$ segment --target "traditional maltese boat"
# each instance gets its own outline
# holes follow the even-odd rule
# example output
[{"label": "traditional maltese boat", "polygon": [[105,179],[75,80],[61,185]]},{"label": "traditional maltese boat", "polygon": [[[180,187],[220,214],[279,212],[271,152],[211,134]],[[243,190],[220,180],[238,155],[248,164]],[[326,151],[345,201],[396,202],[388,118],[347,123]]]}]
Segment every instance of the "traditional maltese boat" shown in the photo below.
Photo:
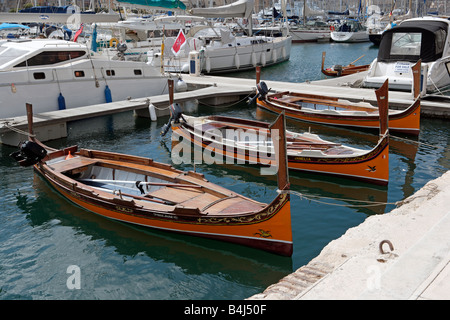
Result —
[{"label": "traditional maltese boat", "polygon": [[[277,113],[284,111],[287,117],[298,120],[327,125],[339,126],[360,129],[375,129],[379,127],[379,108],[365,102],[352,102],[333,97],[319,95],[307,94],[286,91],[270,94],[264,81],[257,84],[258,94],[254,97],[257,101],[257,106],[265,110]],[[419,89],[420,61],[413,68],[414,75],[416,84],[414,93],[415,99],[409,107],[403,110],[396,110],[388,109],[389,125],[390,132],[399,132],[414,135],[419,135],[420,129],[420,102]]]},{"label": "traditional maltese boat", "polygon": [[[20,146],[20,150],[10,155],[23,166],[34,165],[34,169],[64,197],[83,208],[92,212],[108,218],[141,226],[230,242],[248,246],[287,256],[291,256],[293,248],[291,226],[289,185],[287,173],[281,166],[286,162],[280,161],[279,172],[283,178],[279,178],[280,192],[270,204],[260,203],[207,181],[200,173],[179,171],[168,165],[146,158],[103,151],[80,149],[76,146],[58,150],[47,147],[35,138],[31,138]],[[284,118],[280,117],[273,128],[284,127]],[[32,121],[32,113],[28,111],[30,128]],[[285,130],[277,130],[282,134]]]},{"label": "traditional maltese boat", "polygon": [[325,68],[325,60],[326,52],[322,52],[322,62],[321,69],[322,73],[326,75],[327,76],[344,76],[364,71],[368,70],[369,66],[368,64],[364,65],[355,65],[356,62],[361,59],[364,55],[362,56],[345,66],[339,65],[333,65],[333,66],[329,68]]},{"label": "traditional maltese boat", "polygon": [[[294,170],[333,175],[387,186],[389,178],[389,137],[387,125],[388,91],[387,84],[377,91],[377,97],[380,102],[380,138],[376,146],[370,150],[363,150],[323,140],[318,135],[307,132],[301,134],[286,130],[288,168]],[[225,163],[252,164],[270,167],[274,161],[274,152],[275,148],[269,124],[264,122],[220,116],[191,117],[184,115],[174,107],[171,124],[173,135],[172,139],[175,143],[171,153],[174,157],[174,150],[181,151],[177,144],[182,140],[202,148],[204,154],[213,154],[212,159],[219,163]]]}]

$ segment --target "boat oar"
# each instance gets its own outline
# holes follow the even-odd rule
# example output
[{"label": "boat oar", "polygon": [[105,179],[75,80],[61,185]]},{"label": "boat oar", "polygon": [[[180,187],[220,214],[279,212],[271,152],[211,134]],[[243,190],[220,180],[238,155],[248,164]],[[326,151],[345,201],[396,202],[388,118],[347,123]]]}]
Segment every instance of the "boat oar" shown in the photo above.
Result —
[{"label": "boat oar", "polygon": [[365,56],[366,55],[363,55],[357,59],[349,64],[350,65],[352,65],[359,60]]},{"label": "boat oar", "polygon": [[96,182],[103,183],[124,184],[134,184],[143,193],[145,193],[142,188],[144,185],[159,186],[173,187],[192,188],[202,188],[202,186],[185,184],[174,183],[170,183],[160,182],[162,183],[154,182],[130,181],[124,180],[117,180],[95,179],[80,179],[77,181],[86,182]]}]

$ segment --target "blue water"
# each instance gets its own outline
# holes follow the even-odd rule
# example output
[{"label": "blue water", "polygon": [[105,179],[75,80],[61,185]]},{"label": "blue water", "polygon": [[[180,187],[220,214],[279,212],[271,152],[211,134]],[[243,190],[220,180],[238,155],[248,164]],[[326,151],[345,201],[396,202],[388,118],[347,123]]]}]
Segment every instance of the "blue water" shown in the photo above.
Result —
[{"label": "blue water", "polygon": [[[190,299],[244,299],[259,292],[316,257],[326,245],[366,219],[370,215],[387,213],[396,207],[394,203],[411,195],[429,181],[440,176],[450,168],[448,148],[450,135],[448,121],[437,119],[422,119],[420,137],[412,142],[392,139],[390,149],[390,182],[386,188],[347,180],[306,174],[291,174],[292,190],[305,196],[292,196],[292,217],[294,253],[291,259],[235,245],[133,227],[99,217],[71,204],[57,194],[30,168],[22,169],[7,156],[16,149],[1,144],[0,225],[0,299],[144,299],[167,300]],[[69,137],[47,143],[55,148],[77,144],[81,147],[114,151],[150,157],[158,161],[170,163],[170,135],[161,138],[159,134],[168,117],[152,122],[127,113],[69,123]],[[368,44],[293,44],[290,62],[263,69],[263,79],[298,82],[321,79],[320,66],[322,51],[327,51],[327,65],[348,63],[365,54],[359,63],[368,63],[377,55],[377,49]],[[257,169],[240,166],[197,165],[196,170],[205,174],[207,179],[259,201],[268,202],[276,195],[275,177],[260,175]],[[310,125],[289,121],[288,128],[300,131],[309,129],[326,139],[363,148],[370,148],[378,141],[375,134]],[[189,106],[192,115],[218,114],[271,120],[273,115],[262,113],[254,108],[241,104],[213,110],[207,106]],[[354,200],[376,201],[384,204],[374,207],[365,207]],[[253,72],[243,72],[232,76],[255,78]],[[179,165],[179,169],[192,170],[192,165]],[[79,272],[72,273],[71,266],[75,266]],[[80,289],[74,288],[73,284],[80,284]]]}]

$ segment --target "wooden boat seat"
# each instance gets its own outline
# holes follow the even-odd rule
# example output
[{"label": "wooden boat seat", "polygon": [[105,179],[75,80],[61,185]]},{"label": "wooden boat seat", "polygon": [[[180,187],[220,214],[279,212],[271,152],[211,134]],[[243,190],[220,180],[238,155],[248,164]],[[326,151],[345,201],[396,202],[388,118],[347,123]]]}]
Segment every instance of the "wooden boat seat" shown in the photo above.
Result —
[{"label": "wooden boat seat", "polygon": [[61,173],[70,171],[71,174],[75,174],[83,171],[87,169],[90,165],[94,164],[98,161],[96,160],[83,157],[74,157],[72,158],[67,160],[61,159],[61,161],[53,162],[54,163],[50,162],[47,163],[49,167],[56,171]]},{"label": "wooden boat seat", "polygon": [[[179,204],[183,203],[205,194],[201,189],[197,189],[185,187],[164,187],[155,191],[148,193],[149,196]],[[173,190],[176,189],[176,192]]]}]

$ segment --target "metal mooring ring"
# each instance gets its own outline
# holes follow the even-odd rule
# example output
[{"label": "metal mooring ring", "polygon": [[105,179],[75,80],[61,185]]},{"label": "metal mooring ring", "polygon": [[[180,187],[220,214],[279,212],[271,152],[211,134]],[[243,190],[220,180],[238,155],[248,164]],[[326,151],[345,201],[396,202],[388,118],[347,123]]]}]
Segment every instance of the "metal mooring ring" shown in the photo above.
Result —
[{"label": "metal mooring ring", "polygon": [[389,246],[390,251],[393,251],[394,249],[393,245],[392,244],[389,240],[385,240],[381,241],[379,245],[379,249],[382,254],[386,254],[387,253],[383,251],[383,246],[386,242]]}]

